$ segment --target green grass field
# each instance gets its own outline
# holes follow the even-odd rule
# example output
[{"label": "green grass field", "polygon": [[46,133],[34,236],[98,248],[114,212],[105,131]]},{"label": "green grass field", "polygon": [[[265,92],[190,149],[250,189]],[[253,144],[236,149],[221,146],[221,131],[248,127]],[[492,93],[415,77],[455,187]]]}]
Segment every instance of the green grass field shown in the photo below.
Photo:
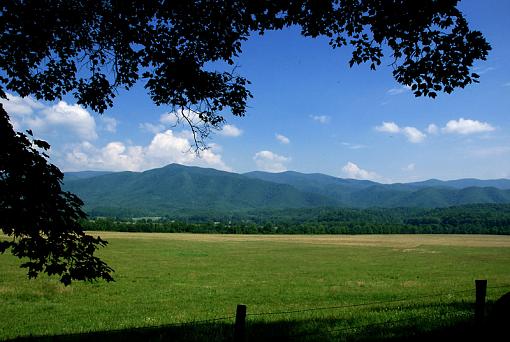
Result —
[{"label": "green grass field", "polygon": [[[116,283],[75,283],[65,288],[55,280],[42,276],[35,280],[28,280],[17,259],[8,254],[0,255],[0,340],[24,336],[46,336],[152,327],[190,321],[234,316],[237,303],[245,303],[248,309],[247,328],[250,339],[269,339],[267,334],[287,336],[304,340],[343,339],[366,336],[388,336],[415,333],[471,319],[475,279],[489,279],[488,300],[494,300],[510,289],[498,286],[510,284],[510,236],[408,235],[322,236],[259,236],[119,233],[104,233],[100,235],[111,243],[99,253],[115,270]],[[177,328],[169,333],[188,339],[223,339],[231,337],[231,318],[204,325],[197,324]],[[312,308],[350,305],[386,301],[392,302],[350,307],[266,315],[249,315],[258,313],[306,310]],[[367,327],[363,326],[387,321],[396,322]]]}]

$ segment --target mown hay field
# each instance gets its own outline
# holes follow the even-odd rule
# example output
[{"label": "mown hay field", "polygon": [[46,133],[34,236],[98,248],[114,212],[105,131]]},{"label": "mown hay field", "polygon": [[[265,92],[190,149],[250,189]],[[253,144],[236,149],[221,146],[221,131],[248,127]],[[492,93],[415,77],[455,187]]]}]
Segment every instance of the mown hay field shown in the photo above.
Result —
[{"label": "mown hay field", "polygon": [[109,246],[99,253],[115,270],[116,282],[76,283],[64,288],[56,279],[42,276],[35,280],[28,280],[24,270],[19,268],[20,261],[8,254],[0,255],[0,340],[30,336],[48,336],[118,331],[133,331],[145,327],[171,327],[176,323],[226,317],[221,320],[209,322],[206,328],[199,324],[185,325],[186,330],[172,333],[185,339],[227,339],[231,337],[232,317],[238,303],[247,304],[248,339],[284,339],[277,336],[304,340],[345,339],[364,335],[385,336],[413,333],[471,319],[475,279],[489,279],[488,300],[492,301],[510,290],[510,238],[509,236],[453,235],[367,235],[345,236],[222,235],[90,232],[109,241]]}]

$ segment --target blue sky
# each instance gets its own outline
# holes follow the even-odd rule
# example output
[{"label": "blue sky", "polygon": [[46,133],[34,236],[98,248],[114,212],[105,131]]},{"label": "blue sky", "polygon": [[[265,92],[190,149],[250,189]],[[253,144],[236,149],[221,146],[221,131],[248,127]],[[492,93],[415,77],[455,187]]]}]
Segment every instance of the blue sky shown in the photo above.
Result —
[{"label": "blue sky", "polygon": [[268,33],[262,37],[254,36],[244,44],[242,54],[238,61],[238,72],[250,80],[253,96],[246,117],[238,119],[226,114],[228,126],[221,132],[216,133],[207,141],[212,147],[198,157],[189,151],[191,140],[186,125],[175,125],[173,116],[167,114],[169,108],[153,106],[140,83],[129,92],[121,92],[112,108],[102,116],[75,105],[71,97],[60,103],[45,103],[19,98],[12,94],[6,106],[17,129],[32,128],[36,135],[52,143],[51,160],[65,171],[90,170],[144,170],[173,162],[210,167],[243,173],[251,170],[319,172],[341,177],[368,179],[384,182],[404,182],[431,178],[450,179],[469,177],[484,178],[510,178],[510,26],[508,22],[510,2],[503,0],[480,1],[466,0],[459,5],[473,28],[481,30],[493,47],[488,60],[477,65],[476,70],[481,76],[481,83],[457,90],[452,94],[440,94],[437,99],[415,98],[410,91],[393,80],[390,67],[383,65],[374,73],[365,65],[348,68],[350,49],[332,50],[324,39],[308,39],[301,37],[296,29]]}]

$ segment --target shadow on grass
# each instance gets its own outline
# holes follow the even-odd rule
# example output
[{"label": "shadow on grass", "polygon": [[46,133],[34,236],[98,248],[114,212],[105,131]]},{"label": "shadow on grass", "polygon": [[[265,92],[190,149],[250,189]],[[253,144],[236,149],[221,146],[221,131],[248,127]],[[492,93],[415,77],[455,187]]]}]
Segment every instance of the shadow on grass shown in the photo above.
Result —
[{"label": "shadow on grass", "polygon": [[[400,341],[488,341],[497,340],[499,334],[489,319],[483,326],[476,325],[472,318],[472,305],[467,303],[452,303],[441,307],[441,313],[435,317],[412,316],[410,311],[424,309],[427,305],[412,305],[403,308],[399,307],[399,311],[395,313],[388,312],[384,319],[377,320],[369,319],[361,320],[353,316],[348,318],[334,317],[313,317],[306,319],[279,319],[275,317],[266,317],[267,321],[260,320],[248,316],[246,328],[246,341]],[[234,337],[233,320],[226,321],[152,327],[62,335],[48,336],[31,336],[18,338],[14,341],[153,341],[232,341]],[[366,312],[378,313],[386,309],[380,307]],[[449,316],[445,313],[462,314]],[[386,308],[391,311],[396,308]]]}]

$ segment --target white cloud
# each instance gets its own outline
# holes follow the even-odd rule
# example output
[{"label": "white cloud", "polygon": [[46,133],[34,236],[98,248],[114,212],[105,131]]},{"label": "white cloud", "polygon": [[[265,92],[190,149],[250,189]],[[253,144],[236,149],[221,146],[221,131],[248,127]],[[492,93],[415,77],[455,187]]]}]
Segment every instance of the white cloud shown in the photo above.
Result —
[{"label": "white cloud", "polygon": [[330,122],[330,117],[325,115],[310,115],[310,116],[313,120],[318,122],[322,124],[326,124]]},{"label": "white cloud", "polygon": [[441,129],[445,133],[450,133],[466,135],[469,134],[480,133],[493,131],[496,129],[487,122],[482,122],[475,120],[461,118],[458,120],[451,120],[447,122],[446,126]]},{"label": "white cloud", "polygon": [[401,94],[411,90],[411,87],[406,85],[405,85],[398,88],[392,88],[387,91],[387,94],[392,96]]},{"label": "white cloud", "polygon": [[188,121],[194,125],[198,125],[202,124],[198,113],[194,111],[186,109],[180,109],[174,112],[169,112],[165,113],[160,116],[160,123],[169,126],[175,126],[179,123],[183,123],[188,124]]},{"label": "white cloud", "polygon": [[427,128],[427,132],[434,135],[439,133],[439,129],[438,126],[432,123],[430,124],[429,124]]},{"label": "white cloud", "polygon": [[[178,117],[171,113],[166,113],[160,117],[160,122],[155,124],[149,123],[139,124],[141,128],[154,134],[150,143],[145,146],[119,141],[111,141],[102,146],[98,146],[90,142],[99,138],[96,129],[96,119],[86,110],[78,105],[71,105],[65,102],[61,101],[54,105],[48,106],[29,98],[22,98],[8,94],[8,100],[0,100],[5,107],[9,109],[10,121],[16,124],[16,129],[33,129],[35,136],[47,140],[55,139],[58,143],[52,143],[52,161],[64,170],[71,171],[88,169],[101,170],[128,170],[139,171],[162,166],[172,163],[211,167],[224,170],[231,170],[222,159],[220,146],[212,143],[210,148],[195,155],[192,133],[188,130],[177,132],[170,130],[165,130],[165,124],[178,123]],[[118,122],[111,117],[101,116],[97,118],[100,129],[114,133]],[[194,112],[186,111],[181,111],[179,115],[186,116],[191,120],[195,120],[199,117]]]},{"label": "white cloud", "polygon": [[400,131],[400,129],[398,125],[393,122],[383,122],[381,126],[376,126],[375,128],[377,131],[389,133],[399,133]]},{"label": "white cloud", "polygon": [[411,163],[407,165],[401,170],[408,172],[411,172],[415,170],[415,164],[413,163]]},{"label": "white cloud", "polygon": [[394,122],[383,122],[381,126],[376,126],[375,129],[380,132],[395,134],[401,133],[407,138],[409,142],[414,143],[419,143],[423,141],[426,137],[426,135],[416,128],[408,126],[401,128]]},{"label": "white cloud", "polygon": [[404,127],[402,130],[403,133],[411,143],[419,143],[423,141],[426,137],[426,135],[416,128],[414,127]]},{"label": "white cloud", "polygon": [[276,134],[275,136],[277,140],[283,144],[288,144],[290,143],[290,139],[287,137],[281,134]]},{"label": "white cloud", "polygon": [[43,104],[38,102],[29,96],[24,98],[7,93],[7,99],[0,98],[0,102],[3,106],[7,113],[11,116],[25,116],[34,113],[34,110],[39,110],[45,107]]},{"label": "white cloud", "polygon": [[[204,122],[200,118],[198,113],[194,111],[186,109],[180,109],[173,112],[167,112],[161,115],[159,120],[159,124],[155,124],[147,123],[141,124],[140,127],[145,130],[153,133],[157,133],[163,131],[165,127],[174,127],[181,123],[185,125],[191,124],[195,126],[203,126]],[[225,124],[219,131],[218,133],[223,136],[230,137],[237,137],[242,135],[243,131],[239,128],[234,125],[230,124]]]},{"label": "white cloud", "polygon": [[88,111],[78,105],[68,105],[65,101],[61,101],[52,106],[36,105],[25,106],[26,102],[22,105],[17,100],[16,110],[9,113],[11,118],[15,123],[16,129],[32,129],[37,136],[46,135],[60,136],[71,135],[74,139],[93,140],[97,138],[96,125],[95,120]]},{"label": "white cloud", "polygon": [[111,133],[115,133],[116,131],[117,125],[118,123],[116,119],[112,117],[100,116],[101,120],[103,129]]},{"label": "white cloud", "polygon": [[64,169],[69,170],[82,170],[86,169],[105,170],[123,170],[140,171],[163,166],[172,163],[176,163],[188,165],[206,166],[228,171],[232,170],[222,161],[222,156],[218,153],[219,147],[215,145],[213,148],[200,152],[199,157],[194,153],[192,147],[190,140],[185,137],[185,134],[175,133],[172,130],[156,133],[148,146],[128,145],[119,141],[113,141],[100,148],[95,147],[90,142],[85,142],[72,146],[66,153],[64,164]]},{"label": "white cloud", "polygon": [[355,144],[347,142],[341,142],[341,146],[342,145],[350,149],[355,150],[360,149],[368,147],[367,146],[360,144]]},{"label": "white cloud", "polygon": [[154,134],[156,134],[161,132],[164,131],[165,127],[164,125],[160,124],[154,124],[146,122],[144,123],[140,123],[139,126],[141,130]]},{"label": "white cloud", "polygon": [[10,117],[11,122],[16,130],[29,129],[33,129],[35,136],[46,138],[50,135],[60,137],[69,136],[76,140],[76,138],[84,140],[93,140],[97,138],[96,125],[95,119],[87,110],[76,104],[72,106],[64,101],[61,101],[54,105],[48,106],[36,101],[29,97],[23,98],[7,93],[7,100],[4,99],[0,100]]},{"label": "white cloud", "polygon": [[60,101],[55,105],[42,109],[40,113],[44,115],[35,117],[34,119],[27,122],[29,126],[35,129],[39,129],[44,132],[59,130],[60,131],[70,130],[76,134],[80,138],[86,140],[92,140],[97,138],[96,127],[95,121],[88,111],[76,104],[74,105],[69,105],[64,101]]},{"label": "white cloud", "polygon": [[225,124],[219,132],[219,134],[228,137],[236,137],[240,136],[243,132],[242,130],[233,125],[229,124]]},{"label": "white cloud", "polygon": [[194,159],[194,153],[185,153],[190,150],[191,146],[188,140],[182,137],[176,137],[172,130],[167,130],[167,131],[158,133],[154,136],[151,142],[145,150],[148,162],[161,165],[168,164],[169,160],[183,164],[188,163]]},{"label": "white cloud", "polygon": [[168,112],[163,114],[162,114],[159,119],[160,123],[167,125],[175,125],[178,121],[179,117],[173,112]]},{"label": "white cloud", "polygon": [[263,150],[256,153],[253,158],[257,166],[261,170],[271,172],[282,172],[288,170],[285,164],[291,160],[291,158],[282,156],[267,150]]},{"label": "white cloud", "polygon": [[359,166],[354,163],[349,161],[347,164],[342,167],[342,170],[345,176],[352,179],[373,180],[379,180],[382,178],[377,173],[370,171],[365,170],[360,168]]}]

